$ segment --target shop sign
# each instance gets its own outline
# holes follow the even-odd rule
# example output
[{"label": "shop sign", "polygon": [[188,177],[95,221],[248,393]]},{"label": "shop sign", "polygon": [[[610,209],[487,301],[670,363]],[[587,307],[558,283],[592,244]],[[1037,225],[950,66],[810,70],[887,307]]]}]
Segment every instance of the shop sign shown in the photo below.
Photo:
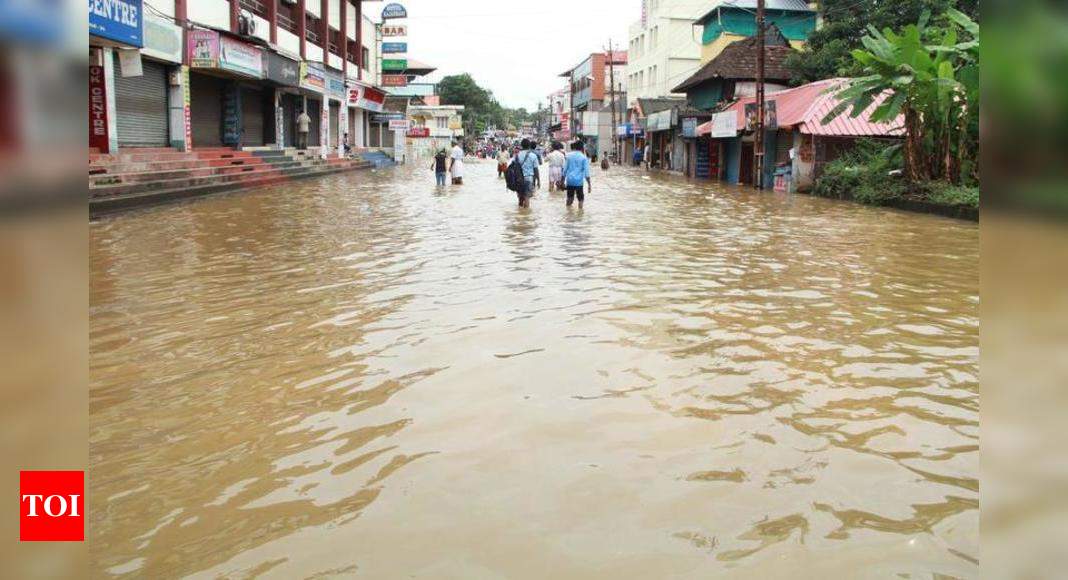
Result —
[{"label": "shop sign", "polygon": [[682,136],[685,138],[694,138],[698,135],[696,133],[697,125],[697,119],[692,117],[682,118]]},{"label": "shop sign", "polygon": [[143,23],[144,27],[143,34],[144,46],[142,51],[145,55],[173,63],[180,63],[182,59],[182,29],[168,20],[149,12],[144,18]]},{"label": "shop sign", "polygon": [[462,122],[460,116],[456,115],[453,115],[448,118],[448,129],[458,129],[462,128]]},{"label": "shop sign", "polygon": [[323,92],[326,86],[325,73],[321,64],[304,61],[300,62],[300,87],[310,89],[319,92]]},{"label": "shop sign", "polygon": [[142,20],[142,0],[88,0],[88,23],[90,35],[108,39],[133,47],[143,47]]},{"label": "shop sign", "polygon": [[346,94],[345,81],[341,74],[331,70],[326,71],[326,86],[328,95],[339,100],[344,99]]},{"label": "shop sign", "polygon": [[120,73],[123,78],[143,76],[143,69],[141,57],[141,51],[134,49],[117,49],[120,67]]},{"label": "shop sign", "polygon": [[671,129],[672,123],[672,110],[665,110],[649,115],[646,119],[646,128],[650,131],[658,131]]},{"label": "shop sign", "polygon": [[425,138],[430,136],[430,131],[428,127],[410,127],[407,133],[407,137]]},{"label": "shop sign", "polygon": [[407,14],[406,10],[400,3],[391,3],[386,5],[383,9],[381,17],[384,20],[406,18]]},{"label": "shop sign", "polygon": [[407,131],[410,127],[410,120],[406,119],[391,119],[388,123],[389,130],[398,131]]},{"label": "shop sign", "polygon": [[717,113],[712,116],[711,122],[710,137],[715,138],[729,138],[737,136],[737,113],[732,110],[725,112]]},{"label": "shop sign", "polygon": [[407,53],[407,42],[382,42],[382,54],[402,54]]},{"label": "shop sign", "polygon": [[[764,126],[765,130],[773,130],[777,129],[777,118],[776,101],[765,101],[765,121]],[[744,109],[746,128],[747,131],[755,131],[757,123],[757,103],[747,103]]]},{"label": "shop sign", "polygon": [[187,48],[187,64],[194,68],[218,68],[219,52],[219,34],[215,30],[187,30],[186,42]]},{"label": "shop sign", "polygon": [[391,87],[405,87],[408,83],[406,75],[398,74],[383,74],[381,77],[382,86]]},{"label": "shop sign", "polygon": [[185,130],[184,141],[184,151],[189,151],[192,147],[191,99],[191,92],[189,66],[183,65],[181,68],[181,77],[183,97],[183,110]]},{"label": "shop sign", "polygon": [[351,85],[348,90],[348,105],[364,109],[369,111],[378,112],[382,111],[384,103],[385,93],[375,88],[358,85]]},{"label": "shop sign", "polygon": [[295,87],[299,86],[300,74],[300,66],[297,61],[290,59],[273,52],[267,52],[267,71],[266,76],[267,80],[283,85]]},{"label": "shop sign", "polygon": [[382,35],[385,37],[403,37],[407,36],[407,29],[406,25],[387,25],[383,24],[381,27]]},{"label": "shop sign", "polygon": [[375,113],[370,116],[370,121],[373,123],[387,123],[393,120],[404,119],[405,117],[404,113],[388,112],[390,113]]},{"label": "shop sign", "polygon": [[263,52],[261,48],[221,35],[219,58],[220,68],[258,78],[264,78]]},{"label": "shop sign", "polygon": [[382,71],[405,71],[408,67],[408,63],[407,59],[382,59]]},{"label": "shop sign", "polygon": [[97,148],[102,152],[109,152],[109,141],[106,86],[104,68],[98,65],[89,65],[89,109],[88,113],[89,133],[89,147]]}]

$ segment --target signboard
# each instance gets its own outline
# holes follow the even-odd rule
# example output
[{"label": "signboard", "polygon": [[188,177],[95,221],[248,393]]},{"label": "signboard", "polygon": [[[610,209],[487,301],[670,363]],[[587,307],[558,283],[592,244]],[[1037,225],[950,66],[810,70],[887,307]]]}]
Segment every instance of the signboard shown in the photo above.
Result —
[{"label": "signboard", "polygon": [[404,119],[405,115],[403,113],[392,112],[388,113],[375,113],[370,116],[370,121],[374,123],[387,123],[392,120]]},{"label": "signboard", "polygon": [[329,96],[339,100],[345,99],[346,94],[345,81],[341,74],[332,70],[326,70],[326,92]]},{"label": "signboard", "polygon": [[646,119],[646,128],[650,131],[658,131],[671,129],[672,123],[672,110],[669,109],[649,115]]},{"label": "signboard", "polygon": [[220,68],[262,79],[264,75],[263,50],[258,47],[224,36],[219,36],[219,62]]},{"label": "signboard", "polygon": [[112,40],[119,43],[133,47],[143,47],[142,20],[142,0],[88,0],[88,26],[90,35]]},{"label": "signboard", "polygon": [[382,59],[381,63],[383,71],[405,71],[408,67],[408,63],[407,59]]},{"label": "signboard", "polygon": [[692,117],[687,117],[682,119],[682,137],[687,138],[694,138],[698,135],[696,133],[697,127],[697,119]]},{"label": "signboard", "polygon": [[711,123],[710,137],[715,138],[728,138],[737,136],[737,113],[733,111],[717,113],[712,116]]},{"label": "signboard", "polygon": [[194,68],[218,68],[219,52],[219,35],[216,31],[208,30],[187,30],[187,64]]},{"label": "signboard", "polygon": [[275,83],[282,85],[295,87],[299,86],[300,76],[300,65],[297,61],[284,57],[272,51],[267,53],[266,79]]},{"label": "signboard", "polygon": [[192,136],[191,107],[191,92],[189,66],[183,65],[181,68],[183,100],[183,110],[185,130],[184,141],[184,151],[188,151],[193,147]]},{"label": "signboard", "polygon": [[307,61],[300,62],[300,85],[301,87],[322,92],[325,90],[326,83],[325,78],[325,74],[321,64]]},{"label": "signboard", "polygon": [[383,37],[403,37],[407,36],[407,29],[406,25],[389,25],[383,24],[381,27]]},{"label": "signboard", "polygon": [[169,20],[163,18],[149,11],[143,18],[143,39],[144,45],[142,51],[147,56],[173,63],[182,63],[182,29]]},{"label": "signboard", "polygon": [[383,108],[385,96],[384,92],[375,88],[358,85],[350,85],[348,89],[348,105],[375,112],[381,112]]},{"label": "signboard", "polygon": [[425,138],[430,136],[430,131],[428,127],[412,127],[408,130],[407,135],[408,137]]},{"label": "signboard", "polygon": [[388,123],[388,129],[396,131],[407,131],[410,127],[410,120],[406,119],[391,119]]},{"label": "signboard", "polygon": [[[765,130],[773,130],[777,129],[777,113],[775,101],[765,101]],[[755,131],[757,123],[757,103],[746,103],[744,110],[746,127],[746,131]]]},{"label": "signboard", "polygon": [[381,46],[381,52],[384,54],[400,54],[407,53],[407,42],[383,42]]},{"label": "signboard", "polygon": [[135,49],[121,49],[117,51],[120,65],[120,73],[122,77],[132,77],[143,76],[143,70],[140,51]]},{"label": "signboard", "polygon": [[89,129],[89,147],[97,148],[101,152],[109,153],[109,138],[107,112],[107,98],[104,68],[98,65],[89,65],[89,111],[88,115]]},{"label": "signboard", "polygon": [[400,3],[391,3],[386,5],[383,9],[381,17],[383,20],[405,18],[408,16],[405,8]]},{"label": "signboard", "polygon": [[408,85],[407,75],[398,74],[383,74],[381,77],[382,86],[391,87],[403,87]]},{"label": "signboard", "polygon": [[462,129],[462,124],[460,116],[456,115],[453,115],[448,118],[448,129]]}]

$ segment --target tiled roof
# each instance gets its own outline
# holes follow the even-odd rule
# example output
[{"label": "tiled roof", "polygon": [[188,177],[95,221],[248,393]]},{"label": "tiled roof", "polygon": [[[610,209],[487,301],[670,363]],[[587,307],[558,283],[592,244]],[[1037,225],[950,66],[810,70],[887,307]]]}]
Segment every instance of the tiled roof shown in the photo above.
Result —
[{"label": "tiled roof", "polygon": [[675,98],[637,98],[639,108],[642,115],[645,116],[665,110],[677,105],[684,105],[684,100]]},{"label": "tiled roof", "polygon": [[[755,80],[756,75],[758,51],[756,37],[749,37],[729,44],[714,58],[700,68],[691,76],[673,89],[672,92],[685,92],[711,79],[718,78],[733,80]],[[788,81],[792,76],[791,71],[786,65],[786,58],[794,52],[777,28],[771,26],[766,39],[765,54],[765,79],[770,82],[775,81]]]}]

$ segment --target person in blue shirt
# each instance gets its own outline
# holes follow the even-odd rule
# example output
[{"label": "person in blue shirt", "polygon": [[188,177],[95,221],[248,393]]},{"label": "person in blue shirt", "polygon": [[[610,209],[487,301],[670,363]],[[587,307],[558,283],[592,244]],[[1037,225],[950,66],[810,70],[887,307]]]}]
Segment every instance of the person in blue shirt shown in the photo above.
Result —
[{"label": "person in blue shirt", "polygon": [[588,185],[588,191],[592,191],[592,184],[590,176],[590,161],[583,152],[583,145],[581,141],[576,141],[571,146],[572,150],[566,157],[563,171],[567,197],[566,203],[568,207],[572,206],[573,202],[577,196],[579,208],[583,207],[584,202],[583,181]]},{"label": "person in blue shirt", "polygon": [[529,201],[534,192],[535,184],[535,178],[540,160],[534,149],[535,145],[533,141],[524,138],[521,144],[522,149],[516,156],[514,163],[520,163],[524,177],[525,185],[523,193],[517,193],[520,207],[529,207]]}]

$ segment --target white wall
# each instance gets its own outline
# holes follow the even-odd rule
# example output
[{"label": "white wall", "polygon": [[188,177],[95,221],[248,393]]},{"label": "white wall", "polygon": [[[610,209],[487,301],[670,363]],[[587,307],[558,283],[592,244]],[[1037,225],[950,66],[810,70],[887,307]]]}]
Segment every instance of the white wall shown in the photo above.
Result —
[{"label": "white wall", "polygon": [[151,0],[152,7],[157,11],[171,17],[175,16],[174,4],[175,4],[174,0]]},{"label": "white wall", "polygon": [[300,44],[298,36],[286,30],[279,28],[277,32],[278,46],[282,49],[291,53],[299,57],[300,51]]},{"label": "white wall", "polygon": [[328,6],[329,12],[329,22],[331,26],[340,30],[340,0],[329,0]]},{"label": "white wall", "polygon": [[225,0],[188,0],[187,9],[187,14],[189,19],[194,22],[219,28],[229,30],[230,24],[229,2]]},{"label": "white wall", "polygon": [[[633,106],[638,98],[652,98],[670,95],[670,89],[680,83],[696,70],[700,64],[701,44],[699,34],[693,29],[692,22],[707,12],[712,2],[694,2],[690,0],[661,0],[654,8],[651,2],[646,25],[643,29],[639,20],[630,26],[628,40],[628,64],[623,76],[627,81],[627,94],[629,105]],[[650,69],[653,65],[657,67],[655,82],[650,77]],[[633,41],[644,38],[637,47]]]},{"label": "white wall", "polygon": [[319,46],[310,42],[306,42],[306,60],[316,62],[322,62],[323,51]]},{"label": "white wall", "polygon": [[269,42],[270,38],[270,27],[269,23],[266,19],[262,18],[257,15],[253,15],[253,19],[255,22],[255,36]]},{"label": "white wall", "polygon": [[305,5],[305,11],[310,14],[318,18],[320,15],[320,0],[306,0]]}]

